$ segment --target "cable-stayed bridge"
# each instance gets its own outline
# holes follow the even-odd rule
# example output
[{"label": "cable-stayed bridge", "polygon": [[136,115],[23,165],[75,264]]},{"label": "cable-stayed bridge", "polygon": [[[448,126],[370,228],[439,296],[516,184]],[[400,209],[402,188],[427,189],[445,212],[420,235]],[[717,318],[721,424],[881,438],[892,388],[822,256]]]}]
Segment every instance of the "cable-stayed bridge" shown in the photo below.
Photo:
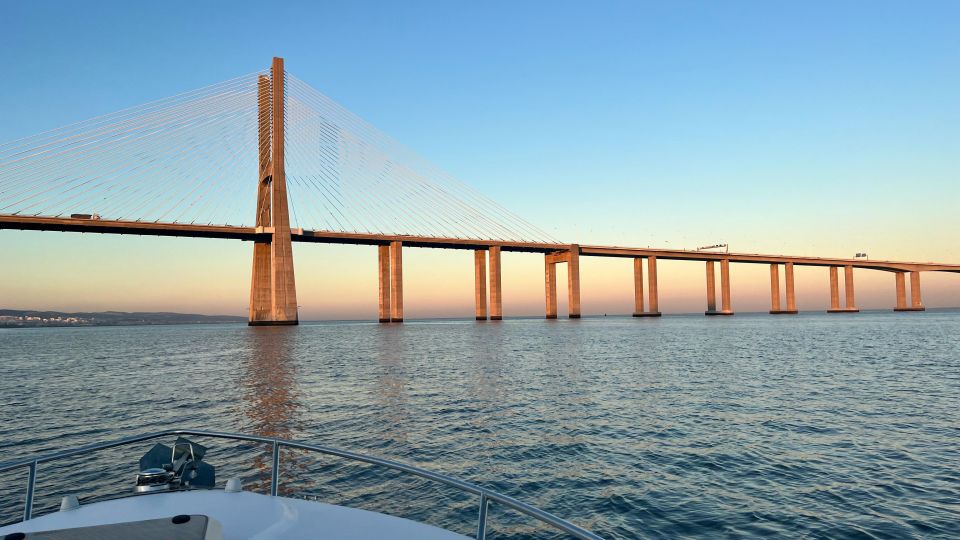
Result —
[{"label": "cable-stayed bridge", "polygon": [[[402,248],[409,247],[464,249],[475,251],[476,319],[502,319],[500,255],[503,250],[545,253],[545,316],[557,318],[556,264],[567,263],[569,317],[580,317],[579,258],[583,255],[634,259],[635,316],[658,316],[657,259],[704,261],[706,265],[707,315],[731,315],[730,262],[771,265],[771,313],[796,313],[793,266],[817,266],[829,268],[832,312],[856,312],[853,276],[854,267],[894,273],[897,311],[921,311],[920,271],[960,272],[960,265],[619,247],[587,246],[561,242],[423,159],[285,70],[282,59],[275,58],[270,69],[0,145],[0,228],[12,229],[217,238],[252,241],[254,246],[249,317],[251,325],[296,324],[298,320],[292,242],[346,243],[379,246],[379,321],[403,321]],[[720,264],[720,304],[717,308],[715,266]],[[840,304],[839,269],[844,268],[844,304]],[[784,269],[784,296],[780,295],[780,267]],[[909,303],[906,292],[907,275],[911,284]]]}]

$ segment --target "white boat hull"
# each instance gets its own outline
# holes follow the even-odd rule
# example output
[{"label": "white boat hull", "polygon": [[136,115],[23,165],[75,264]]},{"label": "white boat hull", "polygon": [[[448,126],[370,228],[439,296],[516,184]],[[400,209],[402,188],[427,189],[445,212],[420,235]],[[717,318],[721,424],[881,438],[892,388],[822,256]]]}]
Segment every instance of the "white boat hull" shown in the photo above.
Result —
[{"label": "white boat hull", "polygon": [[463,540],[467,537],[436,527],[401,518],[364,510],[310,501],[245,492],[228,493],[222,490],[198,490],[194,491],[162,493],[130,497],[84,505],[74,510],[57,512],[0,528],[0,536],[18,532],[25,533],[172,517],[176,515],[205,515],[220,523],[224,540],[245,539],[306,538],[352,540],[385,538],[435,540]]}]

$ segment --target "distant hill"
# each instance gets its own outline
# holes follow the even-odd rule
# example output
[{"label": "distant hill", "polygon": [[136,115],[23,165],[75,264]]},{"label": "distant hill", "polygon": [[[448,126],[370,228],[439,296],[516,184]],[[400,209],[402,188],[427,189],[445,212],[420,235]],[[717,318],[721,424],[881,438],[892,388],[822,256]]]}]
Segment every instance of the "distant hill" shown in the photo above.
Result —
[{"label": "distant hill", "polygon": [[116,311],[96,312],[80,312],[72,313],[52,311],[22,310],[0,309],[0,328],[21,327],[84,326],[166,325],[173,324],[205,324],[246,322],[248,318],[241,316],[188,314],[165,312],[120,312]]}]

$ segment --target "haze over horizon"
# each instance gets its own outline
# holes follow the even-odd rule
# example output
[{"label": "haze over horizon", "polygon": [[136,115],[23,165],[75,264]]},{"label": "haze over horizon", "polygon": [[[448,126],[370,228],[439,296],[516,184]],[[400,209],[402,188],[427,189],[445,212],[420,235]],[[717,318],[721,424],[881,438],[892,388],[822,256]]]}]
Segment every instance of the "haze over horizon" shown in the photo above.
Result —
[{"label": "haze over horizon", "polygon": [[[157,6],[104,2],[96,9],[63,1],[6,5],[9,28],[0,38],[0,62],[9,83],[0,88],[0,143],[266,68],[272,56],[284,56],[288,70],[460,179],[561,240],[586,244],[693,248],[726,241],[737,252],[847,257],[866,251],[871,258],[960,263],[960,181],[960,34],[960,4],[933,1],[918,7],[892,3],[676,3],[668,5],[545,3],[486,3],[482,5],[429,2],[398,6],[351,2],[326,7],[296,3],[269,8],[276,31],[263,33],[263,5],[212,6],[173,2]],[[243,315],[247,308],[252,245],[246,242],[0,230],[5,262],[0,267],[0,307],[68,311],[121,310]],[[376,317],[376,251],[368,246],[294,245],[301,319],[371,319]],[[409,318],[470,316],[473,308],[473,266],[470,252],[410,249],[404,251],[405,309]],[[632,268],[628,261],[584,258],[581,263],[583,314],[628,313],[632,310]],[[543,263],[541,254],[503,254],[504,316],[543,315]],[[660,305],[665,313],[703,311],[703,263],[660,262]],[[734,264],[731,273],[734,311],[762,311],[770,308],[767,266]],[[862,309],[893,308],[893,275],[857,270],[857,302]],[[819,268],[797,268],[797,299],[800,310],[824,310],[828,299],[827,271]],[[924,273],[924,303],[929,307],[960,306],[960,276]]]}]

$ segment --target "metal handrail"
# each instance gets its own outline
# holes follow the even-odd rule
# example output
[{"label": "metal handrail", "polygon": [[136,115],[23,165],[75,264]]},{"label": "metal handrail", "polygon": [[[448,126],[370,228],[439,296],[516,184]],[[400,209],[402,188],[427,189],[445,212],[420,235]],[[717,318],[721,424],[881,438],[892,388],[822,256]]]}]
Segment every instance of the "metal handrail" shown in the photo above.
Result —
[{"label": "metal handrail", "polygon": [[277,495],[279,480],[280,448],[299,449],[366,463],[399,471],[443,484],[480,497],[476,538],[481,540],[485,538],[488,505],[493,501],[540,521],[581,540],[603,540],[599,536],[561,518],[513,498],[477,485],[417,467],[393,461],[343,450],[296,441],[252,435],[188,429],[172,429],[122,438],[43,455],[37,457],[0,464],[0,473],[24,467],[29,467],[29,473],[23,521],[31,519],[38,464],[87,453],[173,435],[186,435],[271,444],[272,449],[270,490],[272,497]]}]

